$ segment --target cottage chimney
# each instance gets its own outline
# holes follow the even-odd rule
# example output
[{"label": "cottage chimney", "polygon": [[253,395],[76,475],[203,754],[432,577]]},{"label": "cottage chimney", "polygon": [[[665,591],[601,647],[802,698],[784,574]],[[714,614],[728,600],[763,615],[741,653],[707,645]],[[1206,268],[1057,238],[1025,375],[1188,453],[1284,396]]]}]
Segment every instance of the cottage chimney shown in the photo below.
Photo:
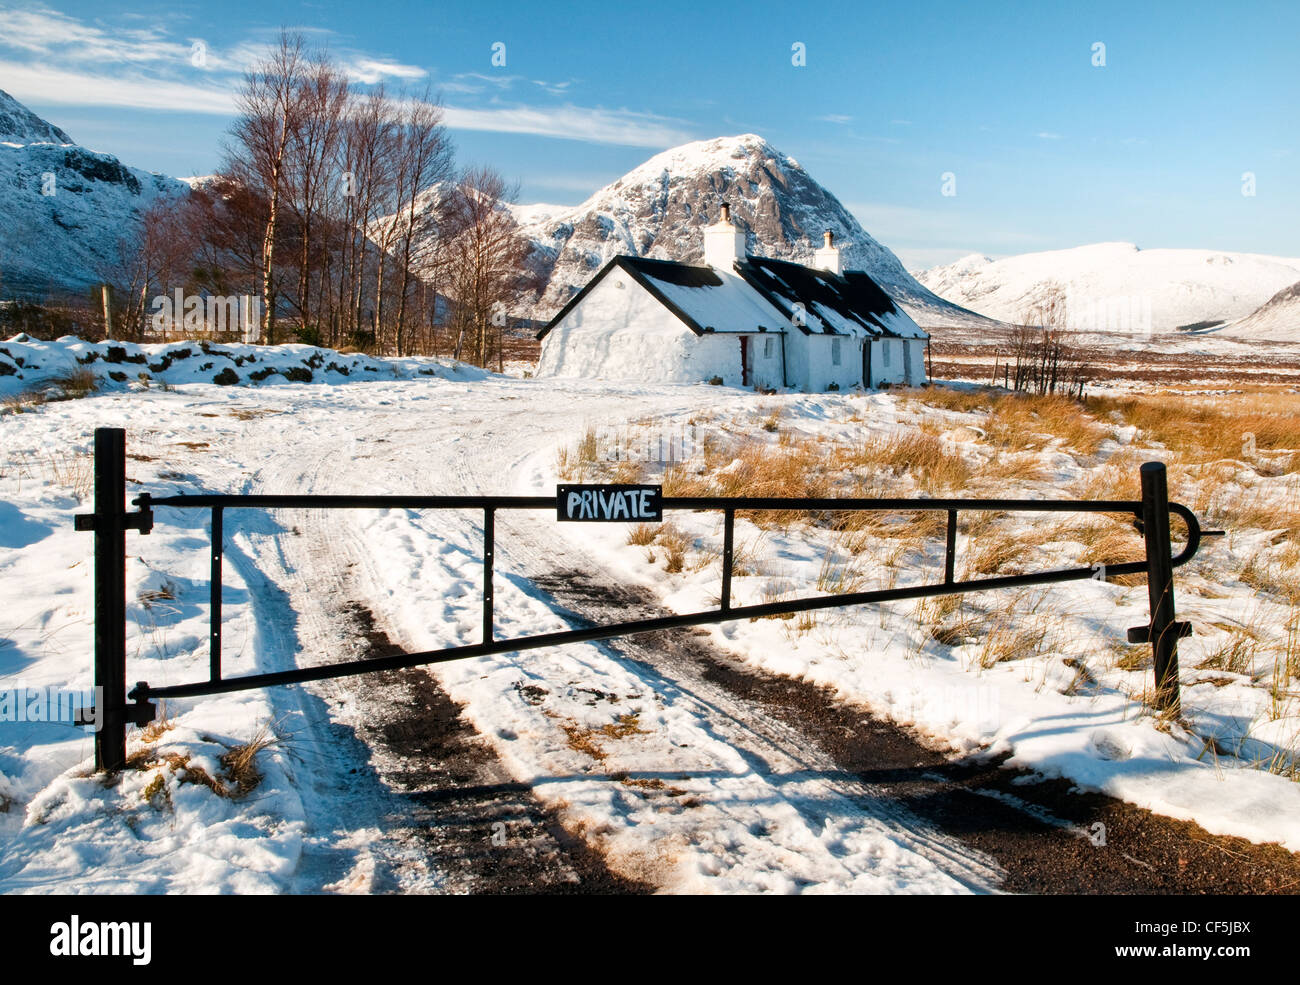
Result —
[{"label": "cottage chimney", "polygon": [[842,262],[839,248],[834,245],[834,232],[828,229],[824,234],[824,246],[814,253],[816,267],[838,275],[842,273]]},{"label": "cottage chimney", "polygon": [[723,203],[721,207],[721,215],[718,222],[705,228],[704,233],[704,261],[709,266],[730,272],[736,260],[745,257],[745,236],[731,221],[729,203]]}]

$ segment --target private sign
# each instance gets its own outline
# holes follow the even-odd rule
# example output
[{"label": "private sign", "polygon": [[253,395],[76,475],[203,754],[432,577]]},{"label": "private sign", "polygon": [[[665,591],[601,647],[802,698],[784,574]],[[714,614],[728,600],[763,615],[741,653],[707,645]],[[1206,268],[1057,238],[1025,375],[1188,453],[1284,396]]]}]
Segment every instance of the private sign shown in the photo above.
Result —
[{"label": "private sign", "polygon": [[662,487],[657,485],[557,485],[557,520],[564,521],[610,522],[662,521]]}]

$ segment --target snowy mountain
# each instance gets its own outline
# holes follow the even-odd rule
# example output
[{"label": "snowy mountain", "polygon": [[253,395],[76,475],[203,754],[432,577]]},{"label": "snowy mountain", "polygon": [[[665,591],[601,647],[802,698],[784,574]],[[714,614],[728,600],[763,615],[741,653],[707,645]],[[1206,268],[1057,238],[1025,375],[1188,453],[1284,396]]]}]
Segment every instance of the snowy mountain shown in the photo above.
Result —
[{"label": "snowy mountain", "polygon": [[1222,326],[1215,331],[1222,336],[1285,341],[1300,341],[1300,280],[1280,291],[1248,316]]},{"label": "snowy mountain", "polygon": [[987,316],[1014,323],[1056,287],[1064,291],[1071,327],[1108,331],[1167,332],[1189,327],[1210,328],[1250,314],[1271,296],[1300,279],[1300,259],[1193,249],[1141,249],[1132,243],[1102,243],[1070,249],[1021,255],[995,260],[977,254],[917,274],[917,279],[936,294]]},{"label": "snowy mountain", "polygon": [[7,93],[0,89],[0,143],[12,143],[19,144],[42,143],[72,144],[72,140],[65,132],[37,116]]},{"label": "snowy mountain", "polygon": [[128,167],[111,155],[88,150],[75,144],[65,132],[40,118],[0,90],[0,209],[0,295],[42,295],[54,290],[79,289],[100,282],[117,259],[120,240],[132,232],[142,213],[159,197],[184,194],[189,187],[181,181]]},{"label": "snowy mountain", "polygon": [[832,230],[844,256],[845,268],[866,270],[920,325],[987,324],[986,320],[933,294],[908,273],[895,255],[870,236],[847,209],[792,158],[780,153],[759,136],[748,134],[685,144],[657,155],[573,208],[539,205],[517,206],[512,209],[534,247],[531,260],[546,285],[536,315],[549,318],[612,257],[619,254],[690,262],[702,260],[704,226],[716,221],[721,203],[729,202],[733,219],[746,233],[748,253],[809,264],[825,230]]}]

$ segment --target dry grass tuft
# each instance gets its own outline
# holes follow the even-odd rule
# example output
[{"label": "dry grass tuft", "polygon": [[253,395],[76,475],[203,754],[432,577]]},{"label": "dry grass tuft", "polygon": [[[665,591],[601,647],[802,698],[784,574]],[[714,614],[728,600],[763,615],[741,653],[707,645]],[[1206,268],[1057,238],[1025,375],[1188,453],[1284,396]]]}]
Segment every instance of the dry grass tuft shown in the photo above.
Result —
[{"label": "dry grass tuft", "polygon": [[947,595],[924,598],[918,602],[915,612],[917,622],[926,627],[931,638],[943,645],[951,647],[966,643],[976,634],[972,622],[963,609],[964,595]]},{"label": "dry grass tuft", "polygon": [[965,558],[964,579],[976,575],[1012,574],[1022,572],[1024,563],[1031,555],[1034,544],[1025,533],[999,529],[995,529],[976,540]]},{"label": "dry grass tuft", "polygon": [[1197,665],[1197,669],[1209,669],[1223,671],[1241,675],[1251,675],[1262,644],[1257,635],[1246,627],[1229,627],[1226,639],[1220,644],[1203,660]]},{"label": "dry grass tuft", "polygon": [[1014,613],[1009,611],[998,616],[988,628],[979,650],[978,661],[981,668],[988,669],[1005,662],[1022,660],[1043,655],[1052,645],[1049,622],[1042,615],[1035,613]]},{"label": "dry grass tuft", "polygon": [[267,726],[262,725],[248,742],[231,748],[220,757],[227,783],[234,785],[235,789],[233,796],[244,796],[260,784],[262,775],[256,764],[256,757],[258,753],[274,744],[277,739]]},{"label": "dry grass tuft", "polygon": [[663,523],[660,528],[658,534],[658,542],[664,549],[666,557],[666,570],[670,573],[679,573],[684,569],[687,553],[696,544],[693,537],[670,523]]},{"label": "dry grass tuft", "polygon": [[1300,600],[1300,575],[1274,560],[1269,559],[1261,550],[1250,557],[1240,571],[1239,579],[1257,592],[1271,594],[1292,605]]},{"label": "dry grass tuft", "polygon": [[659,525],[643,522],[632,525],[629,530],[627,544],[635,546],[648,546],[654,543],[659,533]]},{"label": "dry grass tuft", "polygon": [[1132,447],[1126,447],[1110,456],[1101,467],[1090,469],[1066,489],[1071,498],[1091,500],[1118,500],[1135,501],[1141,498],[1140,466],[1153,457]]},{"label": "dry grass tuft", "polygon": [[78,399],[86,397],[98,389],[99,381],[94,372],[87,368],[81,367],[55,379],[54,383],[59,387],[65,399]]},{"label": "dry grass tuft", "polygon": [[560,478],[572,481],[581,481],[599,474],[600,445],[599,437],[594,427],[589,426],[583,435],[574,446],[562,446],[557,450],[556,471]]},{"label": "dry grass tuft", "polygon": [[90,451],[68,450],[46,452],[45,461],[50,480],[53,484],[67,489],[80,501],[90,496],[94,488],[94,456]]},{"label": "dry grass tuft", "polygon": [[1227,459],[1247,462],[1261,474],[1283,474],[1293,465],[1295,452],[1300,448],[1300,418],[1295,397],[1289,394],[1240,393],[1224,397],[1193,399],[1171,399],[1168,394],[1115,397],[1091,397],[1086,401],[1090,410],[1138,427],[1146,437],[1181,455],[1186,461],[1204,463]]},{"label": "dry grass tuft", "polygon": [[[1091,566],[1105,566],[1146,560],[1145,543],[1132,526],[1096,524],[1082,529],[1097,533],[1080,557],[1082,563]],[[1145,584],[1146,574],[1138,573],[1105,577],[1106,581],[1125,586],[1132,586]]]},{"label": "dry grass tuft", "polygon": [[839,468],[880,470],[895,476],[910,477],[920,492],[931,494],[960,490],[971,481],[974,470],[958,450],[948,448],[940,438],[919,429],[871,439],[846,449],[836,449],[834,464]]},{"label": "dry grass tuft", "polygon": [[991,408],[1003,391],[984,386],[969,388],[956,388],[932,385],[906,390],[903,399],[907,402],[945,410],[966,413],[986,411]]},{"label": "dry grass tuft", "polygon": [[1007,480],[1026,482],[1037,482],[1046,480],[1049,476],[1047,468],[1041,460],[1033,453],[1022,453],[1000,452],[976,468],[975,475],[976,479],[988,482],[1003,482]]},{"label": "dry grass tuft", "polygon": [[823,557],[818,575],[817,588],[821,594],[848,594],[865,590],[865,576],[853,554],[842,550],[837,544],[832,544]]}]

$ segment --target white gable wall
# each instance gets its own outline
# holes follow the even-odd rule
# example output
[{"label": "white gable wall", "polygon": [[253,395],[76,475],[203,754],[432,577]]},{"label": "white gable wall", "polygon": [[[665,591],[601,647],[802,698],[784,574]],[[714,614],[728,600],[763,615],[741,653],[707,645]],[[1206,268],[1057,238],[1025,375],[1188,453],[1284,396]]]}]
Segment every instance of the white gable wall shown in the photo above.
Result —
[{"label": "white gable wall", "polygon": [[[706,333],[699,337],[623,269],[614,268],[543,337],[537,372],[538,377],[574,377],[673,383],[705,382],[720,376],[726,385],[742,385],[741,340],[736,334]],[[782,387],[780,335],[756,333],[750,336],[752,384],[768,387]]]}]

